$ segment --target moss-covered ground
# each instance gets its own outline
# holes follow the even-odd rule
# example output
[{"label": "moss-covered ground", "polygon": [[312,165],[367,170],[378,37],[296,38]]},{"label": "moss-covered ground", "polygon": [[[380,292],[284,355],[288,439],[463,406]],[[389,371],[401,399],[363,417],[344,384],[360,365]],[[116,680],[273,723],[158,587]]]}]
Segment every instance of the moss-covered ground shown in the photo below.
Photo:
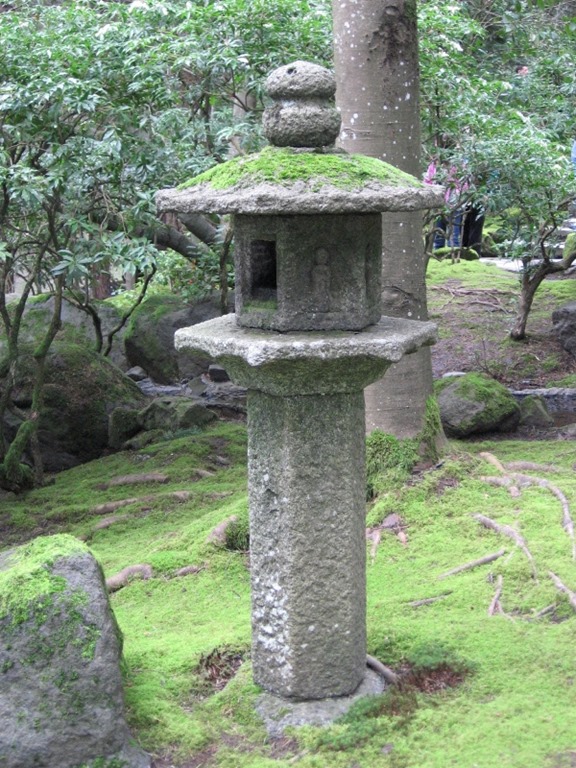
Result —
[{"label": "moss-covered ground", "polygon": [[[575,452],[570,441],[452,443],[450,453],[439,465],[414,472],[407,480],[391,474],[389,483],[372,483],[380,491],[367,505],[367,525],[372,531],[391,513],[401,516],[402,535],[382,530],[379,545],[368,539],[368,651],[395,670],[424,670],[424,679],[434,680],[433,670],[452,670],[445,680],[458,685],[407,687],[356,707],[343,721],[325,729],[302,728],[279,742],[269,742],[253,707],[257,692],[250,675],[249,561],[247,553],[207,543],[208,534],[230,515],[246,516],[245,426],[219,423],[205,431],[149,446],[141,451],[119,453],[57,475],[53,484],[19,499],[2,499],[0,518],[4,548],[37,535],[65,531],[84,539],[110,576],[128,565],[146,563],[153,567],[153,579],[134,580],[110,598],[124,637],[127,706],[134,735],[155,757],[156,765],[219,768],[392,768],[559,768],[576,764],[576,614],[548,577],[551,570],[576,592],[576,567],[558,499],[548,489],[531,485],[514,498],[506,488],[491,486],[482,478],[499,472],[478,454],[488,450],[502,461],[521,460],[555,465],[557,472],[532,471],[562,489],[576,516]],[[534,557],[538,578],[534,578],[527,558],[511,541],[483,527],[472,516],[478,512],[521,530]],[[111,478],[138,473],[164,473],[168,483],[103,487]],[[96,530],[104,515],[94,513],[97,505],[124,498],[141,499],[116,511],[117,522]],[[502,549],[507,553],[493,562],[443,579],[438,577],[454,567]],[[501,613],[487,615],[500,575],[502,579]],[[225,686],[230,657],[245,661]],[[168,494],[183,489],[191,494],[185,502]],[[178,568],[196,566],[192,574],[176,576]],[[414,601],[441,598],[418,606]]]}]

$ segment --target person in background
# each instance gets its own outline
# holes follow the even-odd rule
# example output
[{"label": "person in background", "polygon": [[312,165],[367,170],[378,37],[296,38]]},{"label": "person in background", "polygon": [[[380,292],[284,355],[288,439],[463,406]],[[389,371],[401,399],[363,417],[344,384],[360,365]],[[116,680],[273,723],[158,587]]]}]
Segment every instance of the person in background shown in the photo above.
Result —
[{"label": "person in background", "polygon": [[472,202],[468,193],[470,188],[470,177],[465,168],[460,168],[446,160],[441,159],[442,151],[456,146],[448,137],[443,137],[438,155],[433,157],[424,176],[424,182],[430,184],[439,184],[445,186],[445,200],[447,212],[436,218],[433,248],[437,249],[447,246],[454,248],[467,247],[474,248],[480,255],[481,251],[484,218],[484,212],[482,207]]}]

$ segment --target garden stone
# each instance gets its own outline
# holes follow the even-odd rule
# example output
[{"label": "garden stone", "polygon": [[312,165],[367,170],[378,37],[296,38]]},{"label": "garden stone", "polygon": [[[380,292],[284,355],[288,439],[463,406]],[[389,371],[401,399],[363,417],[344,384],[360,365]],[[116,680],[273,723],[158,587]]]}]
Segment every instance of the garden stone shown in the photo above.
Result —
[{"label": "garden stone", "polygon": [[132,366],[127,372],[126,370],[126,375],[135,382],[139,382],[144,380],[148,378],[145,370],[140,366]]},{"label": "garden stone", "polygon": [[[71,343],[85,346],[96,351],[97,340],[93,322],[90,316],[69,302],[63,301],[61,315],[61,326],[58,332],[57,339],[64,344]],[[20,341],[25,344],[38,344],[51,319],[54,308],[54,297],[48,293],[29,299],[24,312],[20,334]],[[96,301],[94,303],[102,324],[102,333],[104,337],[120,322],[120,313],[110,302]],[[124,352],[123,335],[125,331],[121,330],[115,335],[109,357],[110,361],[123,370],[129,368]],[[5,340],[0,334],[0,353],[5,345]]]},{"label": "garden stone", "polygon": [[180,429],[187,429],[195,427],[202,427],[214,420],[217,416],[202,404],[182,397],[166,397],[155,399],[139,413],[138,420],[142,430],[155,430],[159,429],[165,432],[175,432]]},{"label": "garden stone", "polygon": [[494,380],[482,374],[470,373],[453,379],[445,378],[436,383],[436,391],[442,424],[448,437],[464,438],[472,434],[494,431],[512,431],[517,427],[520,420],[520,407],[508,389]]},{"label": "garden stone", "polygon": [[114,450],[119,450],[131,438],[138,434],[142,428],[139,415],[139,410],[132,408],[120,407],[113,410],[109,418],[109,429],[108,446]]},{"label": "garden stone", "polygon": [[175,295],[153,295],[145,300],[132,315],[125,336],[125,352],[130,365],[140,367],[158,384],[170,384],[195,377],[206,371],[212,361],[204,354],[187,351],[179,353],[174,349],[174,334],[177,329],[218,317],[221,315],[219,297],[214,297],[192,304],[187,303]]},{"label": "garden stone", "polygon": [[150,759],[132,740],[125,720],[120,664],[122,643],[121,635],[110,607],[101,568],[85,546],[71,535],[38,538],[23,546],[0,554],[0,763],[3,768],[85,768],[115,764],[130,768],[150,768]]},{"label": "garden stone", "polygon": [[546,428],[554,427],[555,423],[546,406],[544,399],[536,396],[530,396],[523,399],[520,403],[520,425],[529,427]]},{"label": "garden stone", "polygon": [[552,317],[553,329],[557,336],[563,348],[576,358],[576,301],[572,301],[553,312]]},{"label": "garden stone", "polygon": [[[147,400],[135,384],[108,360],[84,345],[66,344],[59,340],[54,342],[48,354],[46,366],[46,381],[44,389],[44,405],[41,412],[38,434],[41,453],[46,471],[57,472],[100,457],[109,446],[109,414],[119,406],[140,409]],[[23,409],[31,407],[34,364],[31,349],[25,349],[19,359],[13,396],[13,400]],[[6,421],[8,439],[12,440],[19,422],[12,417]]]}]

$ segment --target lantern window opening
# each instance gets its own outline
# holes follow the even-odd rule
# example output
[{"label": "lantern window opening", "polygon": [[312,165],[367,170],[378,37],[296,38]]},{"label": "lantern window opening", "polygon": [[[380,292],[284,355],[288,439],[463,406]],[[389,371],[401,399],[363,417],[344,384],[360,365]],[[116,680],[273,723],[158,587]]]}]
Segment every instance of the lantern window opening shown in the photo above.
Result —
[{"label": "lantern window opening", "polygon": [[257,239],[250,242],[249,252],[250,256],[250,269],[251,281],[249,290],[251,301],[277,301],[277,260],[276,241],[269,239]]}]

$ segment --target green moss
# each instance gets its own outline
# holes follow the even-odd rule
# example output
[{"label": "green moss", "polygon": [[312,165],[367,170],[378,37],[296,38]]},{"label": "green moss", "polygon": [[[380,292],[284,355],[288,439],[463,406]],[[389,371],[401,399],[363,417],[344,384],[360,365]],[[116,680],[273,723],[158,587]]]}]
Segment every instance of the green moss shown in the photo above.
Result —
[{"label": "green moss", "polygon": [[372,498],[389,486],[398,484],[406,481],[412,468],[418,460],[417,442],[413,439],[401,440],[380,430],[375,430],[366,437],[366,463],[367,497]]},{"label": "green moss", "polygon": [[125,760],[117,758],[110,758],[100,757],[82,764],[76,768],[128,768],[128,764]]},{"label": "green moss", "polygon": [[[364,701],[343,721],[326,728],[300,728],[280,743],[269,741],[254,708],[258,693],[247,661],[222,691],[209,690],[199,672],[199,658],[226,646],[246,648],[250,641],[250,573],[243,555],[206,545],[207,534],[220,522],[246,505],[245,427],[220,422],[196,437],[160,443],[138,452],[115,454],[57,475],[55,485],[31,492],[25,500],[4,501],[0,515],[19,509],[19,519],[33,519],[35,526],[49,525],[54,518],[71,531],[87,534],[101,518],[90,511],[99,502],[142,494],[132,487],[96,490],[114,475],[160,471],[171,476],[161,492],[186,488],[191,494],[189,502],[179,503],[162,496],[129,509],[129,517],[108,529],[92,532],[91,545],[109,576],[131,563],[152,562],[156,575],[148,581],[135,581],[110,597],[125,638],[127,711],[132,731],[146,748],[174,766],[208,762],[219,768],[348,768],[355,765],[373,768],[442,768],[473,765],[493,768],[496,754],[500,768],[539,768],[570,763],[558,757],[574,752],[574,613],[546,575],[550,569],[575,590],[570,540],[561,524],[561,505],[548,490],[536,486],[523,489],[520,501],[480,479],[493,469],[475,454],[491,450],[501,461],[522,460],[555,464],[560,471],[549,478],[571,499],[576,492],[573,451],[565,441],[509,441],[452,443],[452,452],[442,463],[381,494],[375,503],[399,514],[405,523],[406,543],[385,531],[367,569],[367,620],[369,652],[396,670],[407,663],[426,670],[445,663],[473,670],[458,687],[433,693],[400,693]],[[541,576],[536,583],[525,558],[511,543],[479,525],[471,514],[480,510],[497,521],[514,526],[525,536]],[[508,549],[505,558],[439,581],[439,574],[502,548]],[[486,615],[499,575],[503,576],[502,606],[508,616]],[[174,579],[174,570],[184,565],[199,565],[200,571]],[[412,601],[441,596],[437,602],[414,607]],[[537,618],[537,611],[554,603],[552,614]],[[224,456],[232,463],[225,468],[214,461],[215,456]],[[197,476],[196,469],[209,470],[213,475]]]},{"label": "green moss", "polygon": [[373,498],[390,487],[397,487],[406,481],[415,465],[421,460],[437,461],[440,453],[440,436],[443,440],[443,433],[438,404],[434,395],[427,399],[423,426],[421,432],[413,438],[399,439],[380,430],[375,430],[366,438],[366,457],[367,499]]},{"label": "green moss", "polygon": [[244,312],[259,311],[276,311],[278,307],[277,301],[273,300],[252,300],[249,302],[244,303]]},{"label": "green moss", "polygon": [[40,622],[53,593],[61,593],[65,588],[65,579],[52,573],[52,567],[57,560],[72,554],[88,551],[85,545],[74,537],[66,534],[61,534],[56,536],[40,537],[21,547],[5,554],[0,565],[0,619],[10,616],[11,624],[19,624],[28,620],[33,616]]},{"label": "green moss", "polygon": [[475,402],[480,402],[485,404],[484,414],[487,419],[497,420],[501,415],[513,412],[515,404],[514,399],[507,388],[487,375],[476,373],[468,373],[463,376],[444,378],[435,382],[435,390],[437,395],[448,386],[456,384],[454,395]]},{"label": "green moss", "polygon": [[414,177],[378,159],[360,155],[314,153],[268,147],[257,154],[238,157],[214,167],[180,185],[179,190],[206,184],[214,189],[241,188],[251,187],[259,183],[272,183],[281,186],[288,187],[299,181],[310,183],[316,190],[327,184],[341,189],[352,190],[360,189],[373,180],[390,187],[423,187],[422,183]]},{"label": "green moss", "polygon": [[563,378],[559,380],[550,382],[545,386],[550,387],[575,388],[576,388],[576,374],[569,374]]}]

